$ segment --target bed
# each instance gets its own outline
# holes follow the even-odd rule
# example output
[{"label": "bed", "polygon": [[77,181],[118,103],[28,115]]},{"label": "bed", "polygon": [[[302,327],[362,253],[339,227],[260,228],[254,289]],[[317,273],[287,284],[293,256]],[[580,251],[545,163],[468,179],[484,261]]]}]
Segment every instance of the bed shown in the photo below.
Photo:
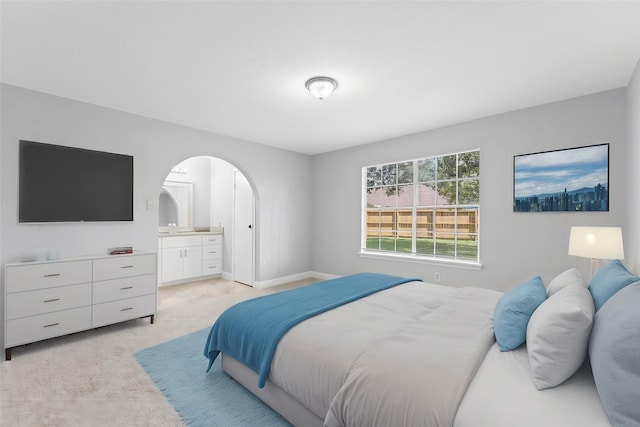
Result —
[{"label": "bed", "polygon": [[[597,389],[588,358],[580,363],[579,369],[559,385],[538,390],[533,378],[526,343],[508,351],[501,351],[496,342],[494,327],[494,311],[504,293],[478,288],[453,288],[395,276],[361,273],[239,303],[223,313],[213,326],[204,349],[211,365],[218,355],[226,372],[296,426],[451,426],[459,427],[505,426],[612,426]],[[344,288],[355,289],[327,304],[319,295],[340,293]],[[283,326],[272,319],[272,313],[284,316]]]}]

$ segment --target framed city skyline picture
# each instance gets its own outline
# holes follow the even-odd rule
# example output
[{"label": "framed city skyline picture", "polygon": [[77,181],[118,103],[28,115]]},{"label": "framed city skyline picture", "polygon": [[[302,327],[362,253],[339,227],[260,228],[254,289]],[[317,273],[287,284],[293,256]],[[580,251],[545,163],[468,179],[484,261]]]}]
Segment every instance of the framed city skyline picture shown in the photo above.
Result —
[{"label": "framed city skyline picture", "polygon": [[514,212],[558,212],[562,211],[577,212],[609,211],[609,143],[520,155],[514,155],[514,189],[513,208]]}]

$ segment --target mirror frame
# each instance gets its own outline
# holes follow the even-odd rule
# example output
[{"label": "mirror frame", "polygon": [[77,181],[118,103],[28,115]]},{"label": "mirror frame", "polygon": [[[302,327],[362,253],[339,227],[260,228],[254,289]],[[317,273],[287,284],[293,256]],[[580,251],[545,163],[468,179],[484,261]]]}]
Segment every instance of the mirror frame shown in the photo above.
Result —
[{"label": "mirror frame", "polygon": [[[189,182],[184,182],[167,180],[163,184],[163,189],[166,189],[167,186],[180,187],[184,187],[188,189],[188,195],[186,204],[187,204],[186,208],[188,209],[187,215],[187,225],[177,225],[176,230],[178,232],[188,232],[193,231],[193,183]],[[167,233],[170,231],[168,225],[162,226],[159,225],[159,232],[163,233]],[[179,216],[182,212],[183,206],[178,206],[179,211],[180,209]],[[160,205],[158,203],[158,209],[160,209]]]}]

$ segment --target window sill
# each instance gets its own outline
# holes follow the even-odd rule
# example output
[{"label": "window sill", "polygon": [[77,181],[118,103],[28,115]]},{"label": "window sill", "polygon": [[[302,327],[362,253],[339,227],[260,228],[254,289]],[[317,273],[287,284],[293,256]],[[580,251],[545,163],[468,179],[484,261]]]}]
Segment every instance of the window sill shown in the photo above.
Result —
[{"label": "window sill", "polygon": [[360,251],[359,253],[360,257],[365,258],[380,259],[397,261],[429,264],[474,270],[481,270],[483,265],[479,262],[448,259],[414,255],[412,254],[401,254],[388,252],[376,252]]}]

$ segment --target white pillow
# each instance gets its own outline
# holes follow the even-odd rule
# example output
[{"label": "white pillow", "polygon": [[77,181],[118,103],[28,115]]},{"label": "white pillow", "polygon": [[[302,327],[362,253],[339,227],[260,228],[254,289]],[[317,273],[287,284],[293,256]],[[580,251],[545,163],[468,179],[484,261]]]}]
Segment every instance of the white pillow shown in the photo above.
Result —
[{"label": "white pillow", "polygon": [[526,341],[531,370],[535,387],[539,390],[557,386],[573,375],[579,368],[586,358],[595,309],[592,297],[587,288],[580,284],[574,283],[560,289],[539,306],[531,317],[527,327]]},{"label": "white pillow", "polygon": [[580,272],[575,268],[571,268],[556,276],[549,284],[547,290],[547,297],[550,297],[561,289],[572,284],[579,284],[587,288],[589,285],[584,278]]}]

